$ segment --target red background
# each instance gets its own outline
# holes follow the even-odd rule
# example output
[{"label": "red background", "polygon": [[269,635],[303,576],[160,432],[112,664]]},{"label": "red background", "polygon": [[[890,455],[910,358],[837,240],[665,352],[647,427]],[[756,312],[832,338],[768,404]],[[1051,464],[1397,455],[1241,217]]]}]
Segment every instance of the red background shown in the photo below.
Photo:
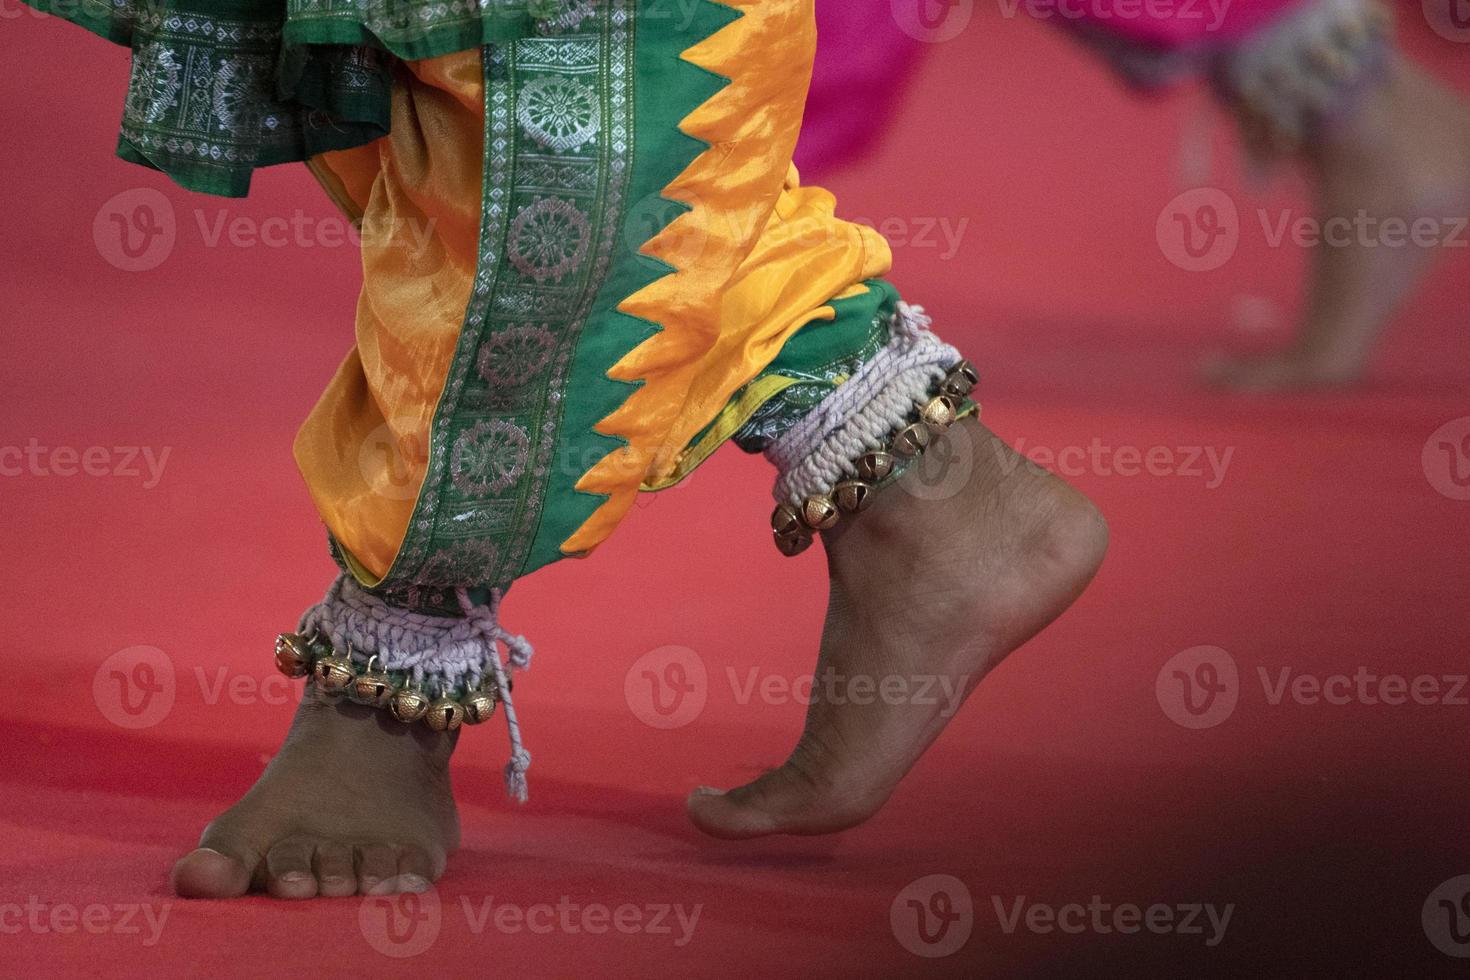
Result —
[{"label": "red background", "polygon": [[[1467,871],[1464,706],[1269,704],[1256,673],[1451,675],[1467,669],[1470,503],[1436,493],[1420,464],[1429,434],[1470,411],[1463,309],[1467,256],[1452,253],[1394,326],[1368,386],[1351,394],[1240,399],[1200,391],[1192,369],[1204,348],[1279,344],[1293,316],[1304,255],[1264,243],[1253,213],[1303,207],[1299,184],[1246,185],[1225,128],[1198,89],[1138,101],[1056,32],[982,7],[963,36],[933,49],[873,156],[838,172],[806,174],[835,188],[847,214],[909,227],[968,220],[956,255],[916,242],[898,247],[895,279],[982,368],[988,423],[1026,446],[1201,446],[1235,451],[1224,481],[1087,472],[1073,478],[1109,515],[1114,545],[1098,581],[1073,611],[991,678],[875,821],[838,838],[730,844],[702,839],[683,818],[682,797],[696,784],[730,785],[782,760],[801,724],[800,704],[736,704],[725,671],[808,672],[822,615],[820,559],[779,560],[767,543],[768,473],[762,461],[724,452],[682,488],[649,498],[591,562],[565,562],[516,585],[506,621],[538,646],[536,665],[516,688],[534,763],[531,804],[516,811],[501,796],[502,735],[471,732],[455,765],[467,844],[440,885],[445,929],[430,952],[410,961],[384,959],[362,937],[357,901],[182,903],[167,894],[167,867],[256,776],[285,729],[292,706],[208,702],[217,678],[270,678],[270,642],[332,578],[323,536],[289,456],[290,437],[349,344],[359,269],[352,248],[206,247],[195,220],[333,215],[302,167],[267,172],[244,203],[193,196],[110,156],[127,70],[127,52],[5,2],[0,54],[3,106],[0,446],[144,446],[171,451],[162,480],[24,475],[0,478],[4,743],[0,784],[0,904],[146,903],[170,916],[160,938],[25,930],[0,938],[4,974],[114,975],[514,971],[523,976],[675,969],[684,974],[1113,974],[1127,966],[1207,973],[1251,967],[1450,970],[1420,929],[1420,906],[1438,883]],[[694,941],[675,949],[665,936],[470,934],[456,903],[493,895],[497,902],[703,903]],[[1226,942],[1207,950],[1200,937],[1005,933],[990,900],[1085,901],[1236,904]],[[1214,273],[1187,273],[1170,264],[1154,237],[1157,215],[1178,191],[1181,132],[1216,154],[1209,182],[1234,198],[1247,224],[1236,256]],[[889,928],[889,905],[908,882],[934,872],[960,877],[976,900],[974,935],[959,954],[930,962],[907,953]],[[1175,652],[1205,644],[1226,648],[1241,668],[1240,706],[1226,723],[1198,732],[1172,724],[1154,696],[1157,673]],[[712,678],[705,712],[676,732],[645,727],[624,702],[624,676],[640,655],[670,643],[697,651]],[[93,242],[93,220],[107,200],[131,187],[162,190],[179,216],[179,245],[158,269],[128,274],[107,263]],[[165,652],[178,692],[166,719],[139,731],[112,725],[92,688],[104,659],[136,644]],[[1470,52],[1423,29],[1416,5],[1402,8],[1408,47],[1444,78],[1465,78]]]}]

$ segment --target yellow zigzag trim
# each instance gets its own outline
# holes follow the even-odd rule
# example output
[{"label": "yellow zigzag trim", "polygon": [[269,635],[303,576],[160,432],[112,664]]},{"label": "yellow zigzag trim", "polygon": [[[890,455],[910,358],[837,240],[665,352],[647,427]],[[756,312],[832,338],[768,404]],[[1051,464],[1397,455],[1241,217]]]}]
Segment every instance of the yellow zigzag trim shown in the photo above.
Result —
[{"label": "yellow zigzag trim", "polygon": [[[722,333],[722,301],[727,285],[762,233],[780,194],[799,131],[815,47],[815,25],[810,1],[724,0],[743,15],[683,53],[683,60],[731,81],[683,119],[680,130],[711,145],[663,190],[663,196],[691,206],[644,246],[643,252],[667,263],[675,270],[624,300],[619,310],[663,327],[608,370],[610,379],[644,382],[623,404],[597,424],[598,432],[628,441],[595,464],[579,481],[576,489],[609,497],[560,548],[567,553],[586,552],[606,538],[632,506],[643,478],[652,471],[673,469],[675,455],[719,411],[724,399],[707,412],[688,404],[691,389]],[[750,378],[749,374],[729,385],[724,398]]]}]

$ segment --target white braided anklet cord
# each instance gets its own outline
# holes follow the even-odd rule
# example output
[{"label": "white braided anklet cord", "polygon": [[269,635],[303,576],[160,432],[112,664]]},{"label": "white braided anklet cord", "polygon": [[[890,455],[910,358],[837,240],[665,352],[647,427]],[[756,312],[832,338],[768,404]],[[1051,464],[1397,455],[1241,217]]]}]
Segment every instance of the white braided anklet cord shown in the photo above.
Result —
[{"label": "white braided anklet cord", "polygon": [[1387,7],[1374,0],[1315,0],[1301,5],[1261,31],[1256,32],[1230,50],[1221,65],[1214,83],[1231,101],[1240,102],[1279,131],[1298,141],[1310,137],[1314,126],[1329,123],[1345,111],[1350,111],[1360,91],[1384,70],[1390,47],[1391,16]]},{"label": "white braided anklet cord", "polygon": [[[343,574],[332,584],[323,600],[302,616],[298,632],[328,639],[339,656],[345,656],[365,665],[373,657],[385,672],[407,675],[416,686],[429,693],[446,695],[480,686],[488,671],[496,681],[507,724],[512,756],[505,770],[507,793],[520,802],[527,800],[526,772],[532,759],[523,746],[511,692],[510,674],[529,667],[533,649],[525,637],[511,634],[499,624],[498,615],[504,590],[491,590],[489,603],[476,606],[465,589],[455,590],[464,617],[443,617],[416,613],[389,604],[360,587],[350,575]],[[501,662],[498,644],[505,645],[508,667]]]},{"label": "white braided anklet cord", "polygon": [[764,451],[779,472],[773,493],[777,501],[795,505],[810,495],[830,493],[835,485],[855,473],[854,463],[863,453],[886,448],[893,430],[903,424],[930,397],[935,386],[962,357],[956,349],[940,341],[929,329],[931,320],[920,307],[899,302],[892,320],[890,342]]}]

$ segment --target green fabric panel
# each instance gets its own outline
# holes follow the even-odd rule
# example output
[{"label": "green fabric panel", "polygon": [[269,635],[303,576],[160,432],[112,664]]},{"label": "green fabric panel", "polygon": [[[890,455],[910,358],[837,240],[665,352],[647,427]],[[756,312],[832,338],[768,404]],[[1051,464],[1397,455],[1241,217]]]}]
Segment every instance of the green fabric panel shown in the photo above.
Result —
[{"label": "green fabric panel", "polygon": [[620,313],[616,307],[625,299],[673,270],[666,264],[640,253],[643,245],[688,208],[660,194],[709,145],[680,131],[680,121],[719,91],[728,81],[682,59],[681,53],[736,20],[740,12],[711,0],[699,0],[691,18],[647,18],[635,21],[635,115],[633,166],[613,261],[575,355],[565,403],[558,468],[548,488],[542,519],[521,575],[564,557],[560,547],[606,498],[576,490],[575,483],[599,459],[625,442],[597,433],[593,427],[628,398],[636,386],[607,378],[608,369],[659,329],[660,325]]},{"label": "green fabric panel", "polygon": [[393,58],[421,59],[558,30],[591,16],[586,0],[370,0],[22,0],[38,10],[61,17],[105,39],[132,49],[132,67],[116,151],[121,159],[162,171],[185,189],[227,197],[246,197],[255,168],[302,161],[320,153],[362,145],[389,133]]},{"label": "green fabric panel", "polygon": [[769,375],[798,379],[762,405],[731,439],[746,452],[760,452],[799,420],[889,341],[891,320],[900,297],[896,289],[884,280],[869,280],[867,293],[831,302],[836,316],[831,320],[814,320],[803,327],[785,344],[776,358],[751,384]]},{"label": "green fabric panel", "polygon": [[678,123],[728,82],[681,60],[680,53],[733,20],[735,12],[711,0],[701,0],[692,20],[637,19],[634,0],[604,0],[572,30],[485,48],[485,147],[479,256],[468,308],[430,434],[429,465],[400,553],[376,590],[389,602],[427,611],[454,612],[456,587],[503,587],[524,573],[563,556],[558,547],[604,499],[573,489],[583,473],[620,442],[595,433],[593,426],[627,398],[634,386],[607,378],[608,369],[659,327],[616,311],[623,299],[671,271],[638,250],[679,211],[659,194],[707,146],[680,133]]},{"label": "green fabric panel", "polygon": [[285,42],[289,45],[340,44],[382,48],[405,60],[420,60],[495,43],[504,43],[539,33],[557,33],[578,27],[591,14],[588,0],[491,0],[483,5],[473,0],[374,0],[366,5],[359,0],[286,0]]}]

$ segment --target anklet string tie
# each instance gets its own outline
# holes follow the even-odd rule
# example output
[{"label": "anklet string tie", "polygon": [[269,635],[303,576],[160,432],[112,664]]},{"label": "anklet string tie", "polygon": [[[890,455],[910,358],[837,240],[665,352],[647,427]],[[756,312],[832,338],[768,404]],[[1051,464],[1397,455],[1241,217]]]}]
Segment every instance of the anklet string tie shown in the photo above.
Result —
[{"label": "anklet string tie", "polygon": [[[463,616],[447,616],[418,613],[388,603],[362,588],[350,575],[343,574],[333,584],[322,601],[307,611],[299,622],[300,633],[328,638],[335,649],[362,663],[374,657],[385,671],[406,674],[415,684],[441,695],[480,687],[487,671],[494,676],[506,720],[512,756],[504,771],[507,793],[521,803],[527,800],[526,772],[532,759],[523,744],[510,686],[514,670],[528,670],[534,649],[524,636],[514,635],[500,625],[499,613],[505,590],[491,589],[488,603],[476,605],[465,588],[454,590]],[[499,645],[506,647],[506,664],[501,662]]]},{"label": "anklet string tie", "polygon": [[[504,771],[507,794],[523,804],[528,798],[527,771],[531,763],[531,756],[523,746],[518,720],[514,706],[509,676],[515,669],[528,670],[534,650],[523,635],[513,635],[500,625],[498,613],[504,594],[503,589],[491,589],[489,603],[481,606],[472,601],[466,589],[456,589],[456,595],[464,615],[484,637],[489,648],[489,663],[495,675],[503,706],[512,753]],[[502,664],[496,648],[497,641],[506,645],[509,670]]]}]

